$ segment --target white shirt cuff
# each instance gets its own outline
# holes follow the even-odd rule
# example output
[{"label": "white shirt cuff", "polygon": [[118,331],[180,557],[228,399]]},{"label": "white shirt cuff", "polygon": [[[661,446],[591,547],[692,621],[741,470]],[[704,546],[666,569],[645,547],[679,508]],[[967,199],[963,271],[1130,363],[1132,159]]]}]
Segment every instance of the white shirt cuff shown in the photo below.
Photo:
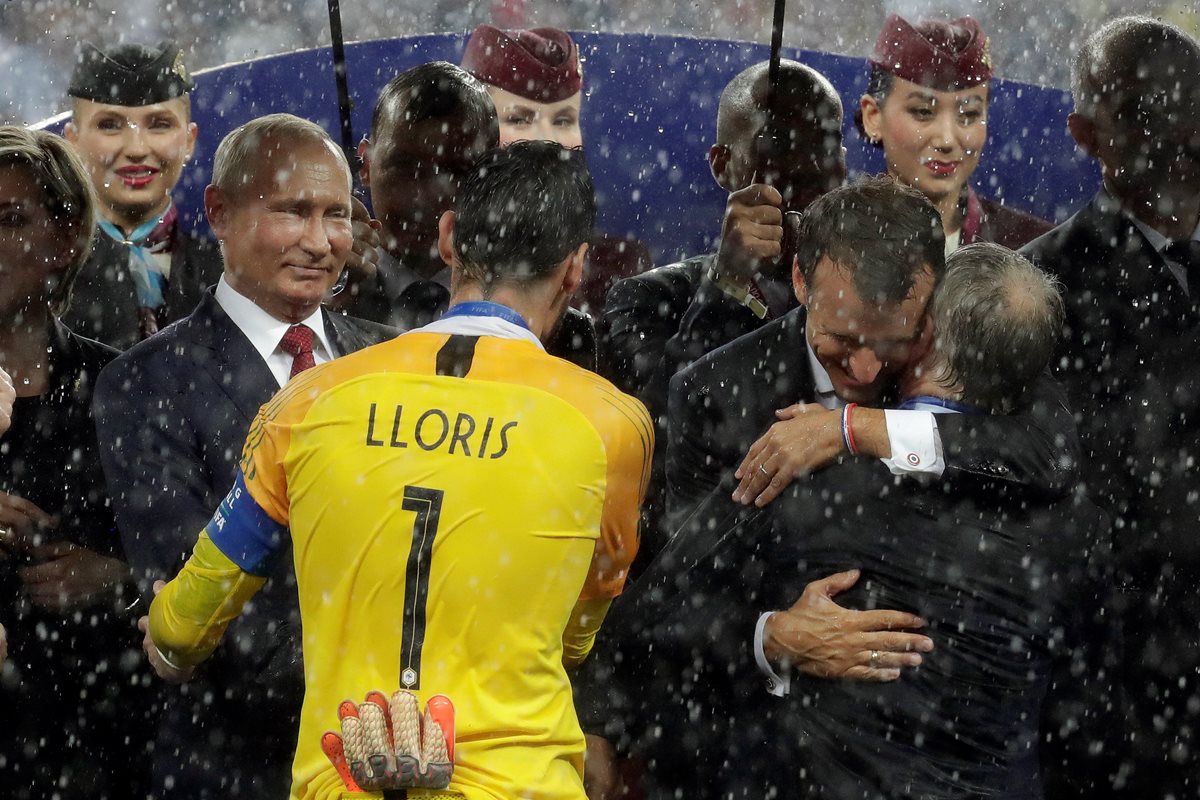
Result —
[{"label": "white shirt cuff", "polygon": [[892,456],[881,460],[894,475],[921,473],[940,476],[946,467],[940,437],[938,432],[934,414],[927,411],[905,410],[885,410],[885,416]]},{"label": "white shirt cuff", "polygon": [[778,697],[786,696],[790,691],[790,676],[781,677],[773,669],[765,655],[764,648],[764,636],[766,620],[775,612],[764,612],[759,617],[756,626],[753,643],[755,660],[760,671],[767,679],[766,687],[769,694]]}]

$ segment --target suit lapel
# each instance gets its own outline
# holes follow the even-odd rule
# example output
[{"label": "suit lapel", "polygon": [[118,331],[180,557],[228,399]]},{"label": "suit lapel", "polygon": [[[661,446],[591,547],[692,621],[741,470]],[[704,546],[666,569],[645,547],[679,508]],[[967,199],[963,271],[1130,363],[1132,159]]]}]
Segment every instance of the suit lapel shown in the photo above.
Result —
[{"label": "suit lapel", "polygon": [[335,312],[324,309],[322,315],[327,335],[336,352],[332,354],[335,358],[355,352],[369,345],[358,329],[349,322],[347,318]]},{"label": "suit lapel", "polygon": [[[814,379],[807,354],[807,341],[805,333],[806,309],[799,307],[780,318],[770,339],[764,342],[760,356],[751,375],[751,379],[756,388],[768,390],[751,392],[752,396],[762,397],[771,410],[798,402],[812,400]],[[773,412],[764,418],[768,423],[774,421]]]},{"label": "suit lapel", "polygon": [[1157,253],[1144,236],[1122,212],[1116,202],[1101,193],[1096,196],[1086,211],[1085,225],[1095,233],[1099,242],[1115,251],[1116,256],[1108,260],[1107,274],[1099,275],[1096,285],[1109,287],[1119,300],[1147,318],[1147,322],[1155,327],[1163,325],[1177,331],[1197,323],[1197,316],[1194,307],[1161,255]]},{"label": "suit lapel", "polygon": [[186,322],[187,328],[186,336],[196,346],[189,348],[189,353],[196,367],[205,371],[215,386],[226,395],[248,424],[253,420],[261,405],[277,392],[279,388],[267,364],[246,337],[220,306],[211,292],[205,292],[199,305]]}]

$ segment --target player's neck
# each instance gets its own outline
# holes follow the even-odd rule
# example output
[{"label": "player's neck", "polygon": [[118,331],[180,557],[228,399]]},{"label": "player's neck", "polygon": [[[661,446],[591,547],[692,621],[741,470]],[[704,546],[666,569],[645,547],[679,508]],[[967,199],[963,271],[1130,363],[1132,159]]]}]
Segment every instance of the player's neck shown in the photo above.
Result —
[{"label": "player's neck", "polygon": [[541,339],[551,332],[558,317],[551,304],[537,288],[517,288],[502,285],[494,288],[485,296],[478,284],[465,282],[456,287],[450,299],[451,306],[459,303],[477,301],[491,302],[508,307],[522,317],[534,335]]}]

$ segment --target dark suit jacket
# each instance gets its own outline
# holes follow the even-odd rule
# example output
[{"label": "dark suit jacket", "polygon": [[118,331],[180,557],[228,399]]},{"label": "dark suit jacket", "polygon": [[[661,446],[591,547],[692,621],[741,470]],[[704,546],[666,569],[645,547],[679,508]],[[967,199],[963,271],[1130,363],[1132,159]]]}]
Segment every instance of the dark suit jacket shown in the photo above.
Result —
[{"label": "dark suit jacket", "polygon": [[[775,421],[774,410],[798,402],[815,400],[815,389],[806,351],[805,310],[801,308],[707,355],[677,374],[671,381],[666,471],[670,520],[678,523],[741,461],[752,444]],[[1080,454],[1077,433],[1061,387],[1047,376],[1033,390],[1035,400],[1025,414],[1009,416],[940,415],[937,422],[948,473],[960,472],[1020,484],[1050,495],[1061,495],[1074,486]]]},{"label": "dark suit jacket", "polygon": [[639,398],[656,419],[665,416],[668,382],[674,374],[703,355],[765,324],[747,308],[732,300],[707,277],[716,254],[707,254],[656,269],[619,281],[610,291],[604,316],[600,324],[601,354],[601,372],[623,391]]},{"label": "dark suit jacket", "polygon": [[[955,476],[929,484],[895,479],[877,464],[858,459],[798,483],[763,511],[742,509],[728,500],[728,484],[711,495],[636,585],[615,604],[608,623],[627,635],[610,647],[609,701],[643,723],[626,732],[652,765],[649,796],[728,796],[797,798],[1040,797],[1038,718],[1052,678],[1105,683],[1098,665],[1106,642],[1097,597],[1104,593],[1106,518],[1079,494],[1053,501],[1034,498],[1020,485]],[[796,677],[786,700],[767,695],[751,653],[754,622],[761,611],[791,606],[808,582],[851,567],[863,570],[859,583],[837,601],[851,608],[898,608],[922,615],[937,647],[920,668],[887,685]],[[1102,706],[1079,710],[1079,716],[1103,713]]]},{"label": "dark suit jacket", "polygon": [[707,276],[716,254],[708,254],[659,268],[617,282],[610,291],[605,312],[600,324],[600,373],[645,404],[655,424],[656,446],[648,490],[643,509],[643,537],[633,572],[637,575],[665,543],[668,530],[663,523],[666,495],[665,465],[668,436],[667,402],[669,382],[677,372],[705,354],[761,327],[766,322],[721,291]]},{"label": "dark suit jacket", "polygon": [[[1177,760],[1170,752],[1200,751],[1200,683],[1194,678],[1200,666],[1200,542],[1200,504],[1195,500],[1200,478],[1200,369],[1200,309],[1184,293],[1162,258],[1104,191],[1066,222],[1024,248],[1021,252],[1062,280],[1067,308],[1067,328],[1058,371],[1079,413],[1081,435],[1087,455],[1085,474],[1090,493],[1117,518],[1115,546],[1125,607],[1128,699],[1139,736],[1130,753],[1136,762],[1134,782],[1136,796],[1195,795],[1194,759]],[[1155,719],[1174,719],[1164,731]]]},{"label": "dark suit jacket", "polygon": [[[146,582],[173,577],[189,555],[198,535],[234,481],[246,434],[257,411],[279,389],[267,365],[210,293],[206,293],[192,314],[126,352],[102,372],[94,400],[103,460],[124,545],[135,574]],[[219,648],[197,678],[182,688],[180,701],[170,703],[162,728],[162,740],[179,747],[178,753],[161,746],[156,752],[158,777],[177,769],[175,797],[188,786],[189,796],[218,796],[218,788],[228,796],[235,780],[247,794],[254,775],[260,780],[246,796],[283,796],[288,791],[293,743],[288,737],[302,700],[303,680],[299,652],[299,617],[290,555],[281,559],[266,586],[230,628]],[[338,354],[346,354],[394,337],[393,329],[327,312],[327,332]]]},{"label": "dark suit jacket", "polygon": [[[127,349],[141,340],[138,299],[134,282],[128,266],[128,248],[98,230],[93,240],[93,248],[74,284],[70,307],[62,319],[73,331],[121,350]],[[190,314],[200,300],[205,288],[216,283],[224,269],[217,242],[193,232],[177,231],[172,253],[170,274],[164,307],[158,316],[162,327]]]}]

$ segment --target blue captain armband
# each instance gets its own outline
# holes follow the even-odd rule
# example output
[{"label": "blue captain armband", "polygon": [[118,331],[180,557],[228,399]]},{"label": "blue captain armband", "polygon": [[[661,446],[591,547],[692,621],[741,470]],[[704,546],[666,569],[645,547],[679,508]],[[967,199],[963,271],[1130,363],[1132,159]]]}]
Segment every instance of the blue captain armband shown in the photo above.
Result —
[{"label": "blue captain armband", "polygon": [[233,487],[222,502],[205,530],[209,537],[222,553],[246,573],[263,578],[270,573],[274,555],[281,547],[287,534],[287,527],[272,519],[251,496],[245,483],[243,473],[239,470]]}]

